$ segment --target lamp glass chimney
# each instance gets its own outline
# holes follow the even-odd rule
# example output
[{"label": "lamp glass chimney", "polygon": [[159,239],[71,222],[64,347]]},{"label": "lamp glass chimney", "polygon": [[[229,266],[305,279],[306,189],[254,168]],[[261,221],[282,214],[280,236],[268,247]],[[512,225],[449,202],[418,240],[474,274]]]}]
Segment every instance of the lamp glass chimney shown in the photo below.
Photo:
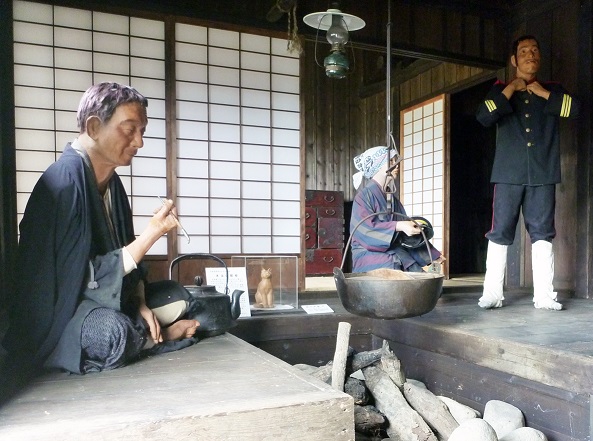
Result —
[{"label": "lamp glass chimney", "polygon": [[347,30],[344,26],[343,18],[342,15],[336,14],[332,14],[332,24],[328,30],[327,29],[326,37],[328,41],[332,46],[332,48],[343,48],[349,39],[349,35]]}]

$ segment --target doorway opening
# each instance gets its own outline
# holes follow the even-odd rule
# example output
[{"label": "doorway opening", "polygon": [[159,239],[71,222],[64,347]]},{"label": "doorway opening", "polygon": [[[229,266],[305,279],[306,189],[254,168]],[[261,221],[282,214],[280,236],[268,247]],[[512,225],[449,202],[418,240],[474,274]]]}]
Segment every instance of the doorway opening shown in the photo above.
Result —
[{"label": "doorway opening", "polygon": [[485,128],[476,120],[475,115],[478,105],[491,88],[493,81],[489,80],[450,96],[450,181],[449,206],[450,210],[449,225],[449,253],[448,260],[450,277],[484,274],[487,248],[487,240],[484,236],[491,226],[493,186],[490,182],[490,176],[495,150],[496,131],[494,127]]}]

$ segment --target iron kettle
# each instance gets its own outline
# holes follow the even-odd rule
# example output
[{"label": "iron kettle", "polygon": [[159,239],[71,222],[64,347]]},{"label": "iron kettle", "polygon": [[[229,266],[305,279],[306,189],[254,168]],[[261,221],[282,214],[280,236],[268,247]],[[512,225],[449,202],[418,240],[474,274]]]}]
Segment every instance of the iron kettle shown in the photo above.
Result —
[{"label": "iron kettle", "polygon": [[208,254],[196,253],[176,257],[170,264],[170,279],[173,267],[178,263],[183,260],[203,258],[209,258],[218,261],[226,269],[226,278],[225,293],[219,293],[214,285],[202,285],[203,278],[199,276],[194,277],[195,285],[191,286],[184,286],[190,296],[188,300],[189,307],[187,315],[189,319],[196,319],[200,324],[195,335],[199,337],[209,337],[222,334],[232,327],[236,325],[236,320],[239,316],[241,311],[240,304],[240,297],[244,291],[240,290],[234,290],[232,294],[228,295],[228,269],[224,261],[216,256]]}]

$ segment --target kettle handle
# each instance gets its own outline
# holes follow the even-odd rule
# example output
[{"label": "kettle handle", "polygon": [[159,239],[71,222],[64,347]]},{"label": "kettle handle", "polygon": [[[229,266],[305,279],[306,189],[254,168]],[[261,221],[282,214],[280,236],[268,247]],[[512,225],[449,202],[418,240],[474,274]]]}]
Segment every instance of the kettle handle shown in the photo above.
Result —
[{"label": "kettle handle", "polygon": [[217,261],[225,268],[226,274],[225,294],[229,294],[228,281],[228,268],[226,264],[222,259],[217,256],[211,254],[203,253],[189,253],[191,254],[182,255],[177,257],[172,260],[169,269],[169,279],[172,280],[172,273],[173,267],[183,260],[190,260],[204,258],[209,258]]}]

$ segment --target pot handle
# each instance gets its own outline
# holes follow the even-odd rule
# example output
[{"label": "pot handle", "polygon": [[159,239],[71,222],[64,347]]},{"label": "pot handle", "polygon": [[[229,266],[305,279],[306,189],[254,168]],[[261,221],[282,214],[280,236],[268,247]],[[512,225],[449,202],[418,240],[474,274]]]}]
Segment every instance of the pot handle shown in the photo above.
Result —
[{"label": "pot handle", "polygon": [[222,259],[217,256],[211,254],[203,253],[189,253],[191,254],[182,255],[177,257],[172,260],[169,269],[169,279],[172,280],[172,273],[173,267],[183,260],[189,260],[205,258],[209,258],[217,261],[224,267],[226,271],[226,275],[225,294],[229,294],[228,283],[228,268],[226,264]]}]

